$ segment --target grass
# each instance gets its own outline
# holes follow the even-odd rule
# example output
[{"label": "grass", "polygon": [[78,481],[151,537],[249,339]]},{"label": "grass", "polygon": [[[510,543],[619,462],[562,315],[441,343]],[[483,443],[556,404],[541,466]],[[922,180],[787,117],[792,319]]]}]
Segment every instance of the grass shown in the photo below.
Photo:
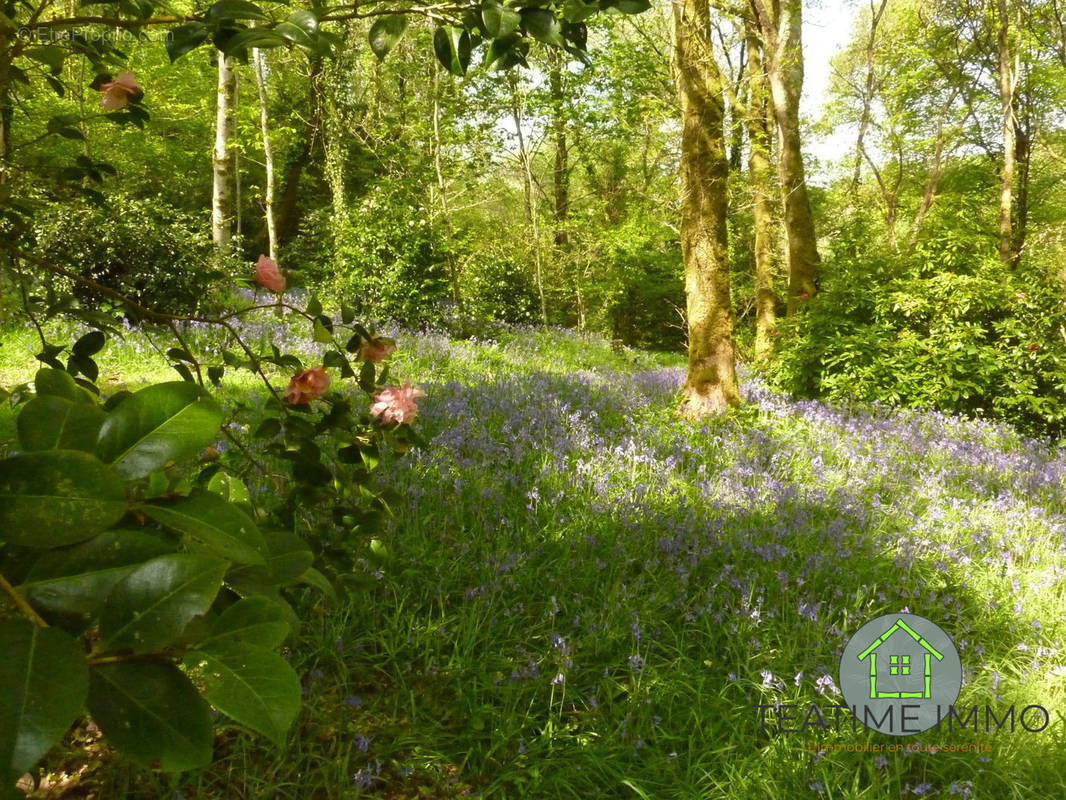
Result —
[{"label": "grass", "polygon": [[[441,334],[402,335],[393,370],[426,388],[419,425],[431,446],[390,461],[386,474],[403,498],[377,560],[367,558],[373,581],[363,596],[337,607],[312,606],[290,653],[305,682],[305,708],[283,753],[234,728],[221,731],[212,768],[176,778],[135,776],[113,759],[94,775],[102,797],[132,795],[219,798],[725,798],[1049,798],[1066,794],[1064,731],[1064,536],[1066,532],[1066,462],[1054,443],[1025,439],[1006,426],[887,409],[834,407],[777,396],[750,376],[745,382],[746,405],[729,417],[694,426],[672,412],[683,371],[679,357],[613,349],[600,338],[561,331],[512,330],[486,341],[454,341]],[[960,708],[1042,705],[1052,718],[1043,732],[930,731],[904,740],[842,725],[839,732],[782,733],[759,723],[757,704],[817,704],[832,716],[838,660],[848,637],[870,618],[903,610],[929,617],[952,635],[965,668]],[[135,336],[101,355],[102,374],[116,385],[172,378]],[[30,378],[28,334],[6,336],[0,372],[7,384]],[[852,752],[820,746],[988,745],[988,752]],[[312,342],[294,337],[285,344],[313,358]],[[244,379],[226,384],[222,394],[255,391]]]}]

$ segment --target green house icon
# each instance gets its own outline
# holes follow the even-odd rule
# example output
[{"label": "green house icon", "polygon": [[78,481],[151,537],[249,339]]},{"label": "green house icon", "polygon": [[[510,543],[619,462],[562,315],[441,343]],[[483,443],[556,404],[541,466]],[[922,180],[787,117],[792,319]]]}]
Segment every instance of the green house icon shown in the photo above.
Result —
[{"label": "green house icon", "polygon": [[[869,659],[870,699],[903,698],[930,699],[932,686],[931,658],[941,661],[945,657],[900,618],[893,625],[858,655],[859,662]],[[880,660],[876,651],[888,644],[889,639],[901,631],[910,637],[897,638],[892,652],[885,650]],[[915,672],[915,661],[920,658],[924,664],[921,673]],[[879,679],[882,685],[878,689]]]}]

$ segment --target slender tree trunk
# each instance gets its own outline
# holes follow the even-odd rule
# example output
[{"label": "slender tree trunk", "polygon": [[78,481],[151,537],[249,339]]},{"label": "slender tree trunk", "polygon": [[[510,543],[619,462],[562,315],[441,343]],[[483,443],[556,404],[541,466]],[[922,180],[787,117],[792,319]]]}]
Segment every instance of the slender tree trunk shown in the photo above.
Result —
[{"label": "slender tree trunk", "polygon": [[851,186],[850,199],[853,204],[857,201],[859,184],[861,175],[861,167],[864,155],[864,140],[870,124],[872,105],[876,88],[875,54],[877,29],[886,7],[888,0],[881,0],[880,6],[875,9],[872,0],[870,4],[871,14],[871,24],[866,49],[866,73],[863,94],[863,105],[857,137]]},{"label": "slender tree trunk", "polygon": [[748,90],[746,120],[749,143],[748,171],[753,194],[753,212],[756,306],[756,327],[755,354],[757,359],[766,359],[773,355],[773,338],[776,326],[776,294],[773,287],[773,247],[774,225],[772,205],[771,118],[761,47],[755,22],[749,15],[746,21]]},{"label": "slender tree trunk", "polygon": [[944,105],[937,124],[937,131],[932,162],[927,177],[922,197],[909,238],[907,248],[907,253],[913,253],[928,214],[935,200],[944,171],[944,150],[946,143],[945,119],[957,94],[953,93]]},{"label": "slender tree trunk", "polygon": [[1015,62],[1016,56],[1012,49],[1008,0],[997,0],[998,32],[998,70],[1001,110],[1001,126],[1003,141],[1003,157],[1000,174],[999,219],[999,233],[998,246],[1000,259],[1005,263],[1013,266],[1016,261],[1012,220],[1013,214],[1013,194],[1015,175],[1016,143],[1015,139],[1016,123],[1014,116],[1014,94],[1017,71]]},{"label": "slender tree trunk", "polygon": [[[440,132],[440,105],[439,62],[434,58],[431,65],[432,101],[432,136],[433,152],[436,180],[436,192],[444,227],[450,241],[451,239],[451,222],[448,201],[447,185],[444,175],[442,161],[442,144]],[[449,246],[446,257],[453,298],[458,314],[463,315],[463,302],[461,292],[459,271],[454,254]]]},{"label": "slender tree trunk", "polygon": [[1029,204],[1029,191],[1032,144],[1034,138],[1029,102],[1025,102],[1024,123],[1018,119],[1015,131],[1015,161],[1017,177],[1017,189],[1014,201],[1014,223],[1012,247],[1016,263],[1020,259],[1026,242]]},{"label": "slender tree trunk", "polygon": [[539,296],[542,325],[547,325],[548,320],[543,279],[543,264],[538,217],[536,188],[533,176],[530,154],[526,146],[522,123],[522,101],[518,89],[517,79],[513,72],[508,75],[511,91],[511,105],[512,117],[516,130],[519,147],[519,157],[522,169],[526,216],[530,229],[534,259],[535,281]]},{"label": "slender tree trunk", "polygon": [[551,123],[554,151],[553,180],[553,196],[554,202],[553,215],[555,223],[554,242],[557,247],[564,248],[568,245],[569,235],[566,226],[569,214],[569,178],[567,128],[565,101],[562,72],[562,57],[560,51],[552,49],[549,77],[551,108]]},{"label": "slender tree trunk", "polygon": [[233,157],[229,149],[233,126],[233,111],[236,93],[236,77],[231,59],[218,51],[218,83],[216,103],[216,121],[213,157],[212,238],[218,249],[225,249],[231,242],[234,210],[234,178]]},{"label": "slender tree trunk", "polygon": [[673,0],[675,74],[681,107],[682,129],[680,173],[681,181],[681,217],[680,234],[685,271],[689,349],[689,362],[681,409],[684,416],[699,418],[722,412],[740,402],[736,376],[728,258],[727,205],[728,164],[725,144],[723,87],[721,75],[711,49],[709,7],[707,0]]},{"label": "slender tree trunk", "polygon": [[268,254],[271,259],[277,261],[277,229],[274,212],[275,186],[275,167],[273,149],[270,135],[269,112],[266,77],[265,56],[262,50],[253,49],[252,58],[260,105],[260,121],[263,144],[265,168],[265,206],[264,213],[268,238]]},{"label": "slender tree trunk", "polygon": [[779,136],[779,168],[781,189],[783,193],[789,272],[787,308],[790,315],[798,312],[815,293],[819,259],[814,221],[805,177],[799,120],[799,105],[803,80],[803,68],[801,38],[802,21],[801,0],[753,0],[758,15],[765,48],[768,75],[775,118]]}]

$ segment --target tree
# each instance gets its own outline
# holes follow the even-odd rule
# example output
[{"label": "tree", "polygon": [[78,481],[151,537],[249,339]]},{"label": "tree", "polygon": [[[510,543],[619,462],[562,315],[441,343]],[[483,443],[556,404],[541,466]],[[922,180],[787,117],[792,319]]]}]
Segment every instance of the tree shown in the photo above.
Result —
[{"label": "tree", "polygon": [[236,76],[232,59],[223,52],[217,52],[218,82],[216,109],[215,139],[212,155],[213,192],[212,197],[212,238],[218,248],[225,249],[232,239],[232,222],[234,215],[234,199],[235,173],[233,155],[230,151],[230,140],[232,135],[234,106],[237,91]]},{"label": "tree", "polygon": [[682,414],[695,418],[718,414],[740,402],[736,375],[728,260],[727,199],[728,166],[724,128],[724,107],[722,78],[711,48],[709,4],[704,0],[673,0],[675,43],[675,72],[681,109],[682,134],[680,167],[681,185],[681,215],[680,234],[684,262],[689,340],[689,362],[682,400]]},{"label": "tree", "polygon": [[772,111],[767,90],[761,43],[758,36],[757,22],[749,13],[744,19],[747,53],[748,95],[744,118],[749,140],[748,170],[753,196],[753,226],[755,273],[756,332],[755,353],[757,358],[764,359],[772,355],[774,330],[776,325],[776,307],[777,297],[773,287],[773,268],[774,264],[771,157],[771,127]]},{"label": "tree", "polygon": [[790,316],[800,310],[808,299],[815,295],[819,257],[814,219],[805,178],[800,131],[799,106],[803,80],[803,61],[801,40],[802,22],[802,0],[752,0],[762,39],[774,113],[780,142],[779,167],[786,230],[789,274],[787,308]]}]

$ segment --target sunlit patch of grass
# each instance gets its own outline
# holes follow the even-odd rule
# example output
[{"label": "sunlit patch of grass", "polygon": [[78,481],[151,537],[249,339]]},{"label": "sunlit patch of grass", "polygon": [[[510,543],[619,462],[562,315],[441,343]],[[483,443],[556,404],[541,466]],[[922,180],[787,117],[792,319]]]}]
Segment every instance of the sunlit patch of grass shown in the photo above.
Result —
[{"label": "sunlit patch of grass", "polygon": [[[1052,797],[1066,792],[1066,751],[1063,740],[1066,519],[1066,463],[1055,443],[1027,440],[1003,426],[889,409],[841,408],[790,400],[746,380],[748,405],[727,417],[695,426],[674,415],[682,359],[619,349],[592,335],[513,329],[483,342],[402,333],[392,369],[427,389],[419,424],[431,446],[388,461],[383,473],[403,497],[364,595],[329,608],[305,601],[307,622],[291,644],[291,660],[305,678],[305,708],[283,752],[231,727],[219,737],[217,765],[166,784],[188,797],[397,798],[448,797],[549,798],[774,798]],[[818,681],[833,677],[847,637],[874,616],[905,609],[928,617],[952,634],[967,672],[959,704],[1044,705],[1053,715],[1044,733],[929,732],[906,740],[923,743],[991,743],[992,753],[908,753],[816,752],[818,744],[885,744],[895,738],[859,731],[787,733],[761,729],[753,703],[787,703],[831,709],[840,699]],[[140,356],[116,349],[116,373],[135,384]],[[223,397],[256,391],[253,380],[227,378]],[[142,778],[141,796],[156,796]]]}]

